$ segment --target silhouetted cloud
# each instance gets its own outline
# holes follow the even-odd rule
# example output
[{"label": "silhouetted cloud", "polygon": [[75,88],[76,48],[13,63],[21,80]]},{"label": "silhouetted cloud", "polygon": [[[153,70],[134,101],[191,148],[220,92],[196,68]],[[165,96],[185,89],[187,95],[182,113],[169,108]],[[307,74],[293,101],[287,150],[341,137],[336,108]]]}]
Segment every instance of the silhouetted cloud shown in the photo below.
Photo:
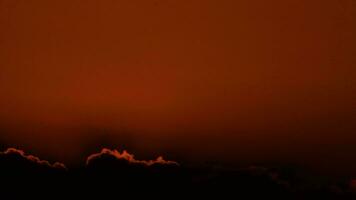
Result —
[{"label": "silhouetted cloud", "polygon": [[272,170],[265,167],[255,166],[250,166],[245,170],[251,174],[255,175],[266,176],[268,177],[277,184],[282,186],[286,188],[290,188],[290,183],[286,180],[282,179],[280,173],[277,171]]},{"label": "silhouetted cloud", "polygon": [[[191,165],[187,166],[173,161],[166,160],[161,157],[153,160],[139,160],[126,151],[121,152],[105,148],[98,153],[90,155],[86,161],[86,165],[67,169],[64,164],[57,162],[52,164],[33,155],[28,155],[23,151],[14,148],[10,148],[0,153],[0,199],[5,194],[14,197],[27,197],[47,192],[51,195],[62,195],[66,198],[74,193],[84,198],[98,195],[103,199],[121,194],[118,190],[127,192],[133,198],[144,198],[167,199],[166,192],[175,197],[184,199],[197,197],[202,198],[210,198],[257,199],[354,199],[356,188],[356,180],[348,181],[344,184],[319,184],[315,187],[310,187],[307,179],[295,181],[295,175],[293,170],[260,166],[253,166],[242,168],[223,165]],[[30,191],[26,193],[17,191]],[[157,196],[157,192],[163,195]]]},{"label": "silhouetted cloud", "polygon": [[54,164],[51,164],[49,161],[43,160],[35,156],[31,155],[26,155],[24,151],[17,149],[13,148],[9,148],[3,152],[0,152],[0,157],[4,157],[13,155],[18,157],[40,165],[44,165],[50,167],[60,169],[67,169],[65,165],[64,164],[59,162],[55,162]]},{"label": "silhouetted cloud", "polygon": [[352,179],[354,180],[351,180],[349,186],[352,193],[356,194],[356,179]]},{"label": "silhouetted cloud", "polygon": [[149,166],[156,165],[178,165],[178,163],[174,161],[169,161],[165,160],[162,156],[160,156],[154,160],[147,160],[149,161],[143,160],[139,160],[135,159],[133,154],[131,154],[124,150],[121,154],[118,150],[112,150],[105,148],[99,153],[96,153],[89,156],[86,161],[87,165],[95,159],[97,159],[105,155],[110,156],[112,156],[120,160],[125,160],[130,163],[132,164],[136,164]]}]

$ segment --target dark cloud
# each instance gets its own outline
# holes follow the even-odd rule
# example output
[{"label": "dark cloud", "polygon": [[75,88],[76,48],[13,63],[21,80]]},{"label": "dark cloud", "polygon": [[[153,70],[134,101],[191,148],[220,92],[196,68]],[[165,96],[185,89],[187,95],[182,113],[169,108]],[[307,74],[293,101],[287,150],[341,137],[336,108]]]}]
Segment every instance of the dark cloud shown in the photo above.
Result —
[{"label": "dark cloud", "polygon": [[155,165],[178,165],[178,163],[174,161],[169,161],[165,160],[162,156],[157,157],[155,160],[139,160],[135,159],[133,154],[131,154],[124,150],[121,154],[118,150],[112,150],[104,148],[100,153],[96,153],[91,155],[87,158],[87,165],[89,165],[93,160],[98,159],[103,156],[111,156],[119,160],[124,160],[131,164],[140,165],[152,166]]},{"label": "dark cloud", "polygon": [[35,197],[40,193],[44,199],[54,195],[64,198],[73,197],[73,194],[84,198],[98,196],[102,199],[124,198],[123,194],[129,194],[131,198],[145,198],[166,199],[171,197],[180,198],[220,198],[249,199],[333,199],[337,200],[352,199],[355,194],[356,184],[355,180],[345,182],[345,184],[323,184],[308,186],[309,182],[305,179],[298,179],[294,171],[280,168],[274,168],[259,166],[253,166],[242,168],[223,165],[207,165],[189,166],[173,161],[169,161],[159,157],[153,160],[139,160],[126,151],[120,152],[116,150],[104,149],[98,153],[88,156],[86,164],[80,167],[67,169],[64,164],[58,163],[52,164],[35,156],[27,154],[21,150],[10,148],[0,153],[0,197]]},{"label": "dark cloud", "polygon": [[9,148],[3,152],[0,152],[0,158],[3,159],[6,157],[12,157],[16,159],[16,158],[20,160],[26,160],[30,162],[32,162],[39,165],[42,165],[54,168],[61,169],[67,169],[65,165],[64,164],[59,162],[55,162],[54,164],[51,164],[49,161],[43,160],[35,156],[31,155],[26,155],[24,151],[13,148]]},{"label": "dark cloud", "polygon": [[352,193],[356,194],[356,179],[352,180],[351,179],[349,186]]},{"label": "dark cloud", "polygon": [[24,151],[13,148],[8,148],[8,149],[0,153],[0,199],[15,199],[20,197],[24,199],[31,198],[37,199],[47,193],[52,193],[56,195],[58,188],[61,188],[67,175],[68,171],[64,164],[56,162],[52,165],[49,161],[43,160],[35,156],[26,154]]}]

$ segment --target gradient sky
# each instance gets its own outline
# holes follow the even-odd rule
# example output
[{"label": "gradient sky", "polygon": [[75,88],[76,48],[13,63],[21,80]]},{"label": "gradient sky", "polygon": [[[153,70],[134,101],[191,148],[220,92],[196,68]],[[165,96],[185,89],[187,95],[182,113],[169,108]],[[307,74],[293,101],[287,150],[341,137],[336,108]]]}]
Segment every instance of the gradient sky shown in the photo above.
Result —
[{"label": "gradient sky", "polygon": [[70,160],[78,157],[87,145],[109,142],[115,146],[125,145],[139,152],[174,153],[188,159],[261,162],[277,161],[322,166],[333,160],[329,167],[333,169],[340,165],[349,169],[355,169],[354,153],[356,149],[356,5],[353,0],[193,0],[106,0],[100,1],[84,0],[0,0],[0,124],[2,131],[0,138],[3,144],[24,148],[64,160]]}]

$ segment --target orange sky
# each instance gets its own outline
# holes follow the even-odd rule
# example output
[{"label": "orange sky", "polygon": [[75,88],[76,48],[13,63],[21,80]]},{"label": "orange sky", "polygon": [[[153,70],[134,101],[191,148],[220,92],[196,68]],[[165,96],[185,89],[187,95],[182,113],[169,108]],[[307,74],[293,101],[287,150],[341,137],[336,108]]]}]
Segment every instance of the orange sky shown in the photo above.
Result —
[{"label": "orange sky", "polygon": [[[75,150],[85,142],[95,143],[96,138],[107,137],[120,147],[123,138],[130,141],[137,150],[146,151],[176,152],[186,155],[188,150],[191,158],[220,159],[222,154],[232,159],[267,160],[272,158],[297,162],[308,161],[313,162],[321,157],[338,159],[346,165],[356,166],[349,158],[356,149],[356,55],[356,6],[354,0],[273,0],[269,1],[259,0],[172,0],[168,1],[152,0],[110,0],[98,1],[66,0],[50,1],[0,0],[0,124],[4,130],[0,138],[4,143],[48,153],[63,159],[70,157],[67,149]],[[92,128],[106,131],[85,131]],[[328,161],[320,159],[319,164]]]}]

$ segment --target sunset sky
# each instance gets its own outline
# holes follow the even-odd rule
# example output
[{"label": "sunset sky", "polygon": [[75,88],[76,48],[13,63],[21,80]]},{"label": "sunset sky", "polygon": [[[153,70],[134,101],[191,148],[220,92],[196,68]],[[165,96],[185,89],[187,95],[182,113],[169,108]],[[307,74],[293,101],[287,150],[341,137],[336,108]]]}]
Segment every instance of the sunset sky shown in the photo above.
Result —
[{"label": "sunset sky", "polygon": [[45,157],[71,162],[96,147],[110,145],[128,149],[143,157],[158,153],[188,160],[236,162],[278,162],[322,168],[329,172],[341,169],[356,174],[356,58],[356,2],[352,0],[179,0],[52,0],[0,0],[0,142],[5,146],[14,146]]}]

